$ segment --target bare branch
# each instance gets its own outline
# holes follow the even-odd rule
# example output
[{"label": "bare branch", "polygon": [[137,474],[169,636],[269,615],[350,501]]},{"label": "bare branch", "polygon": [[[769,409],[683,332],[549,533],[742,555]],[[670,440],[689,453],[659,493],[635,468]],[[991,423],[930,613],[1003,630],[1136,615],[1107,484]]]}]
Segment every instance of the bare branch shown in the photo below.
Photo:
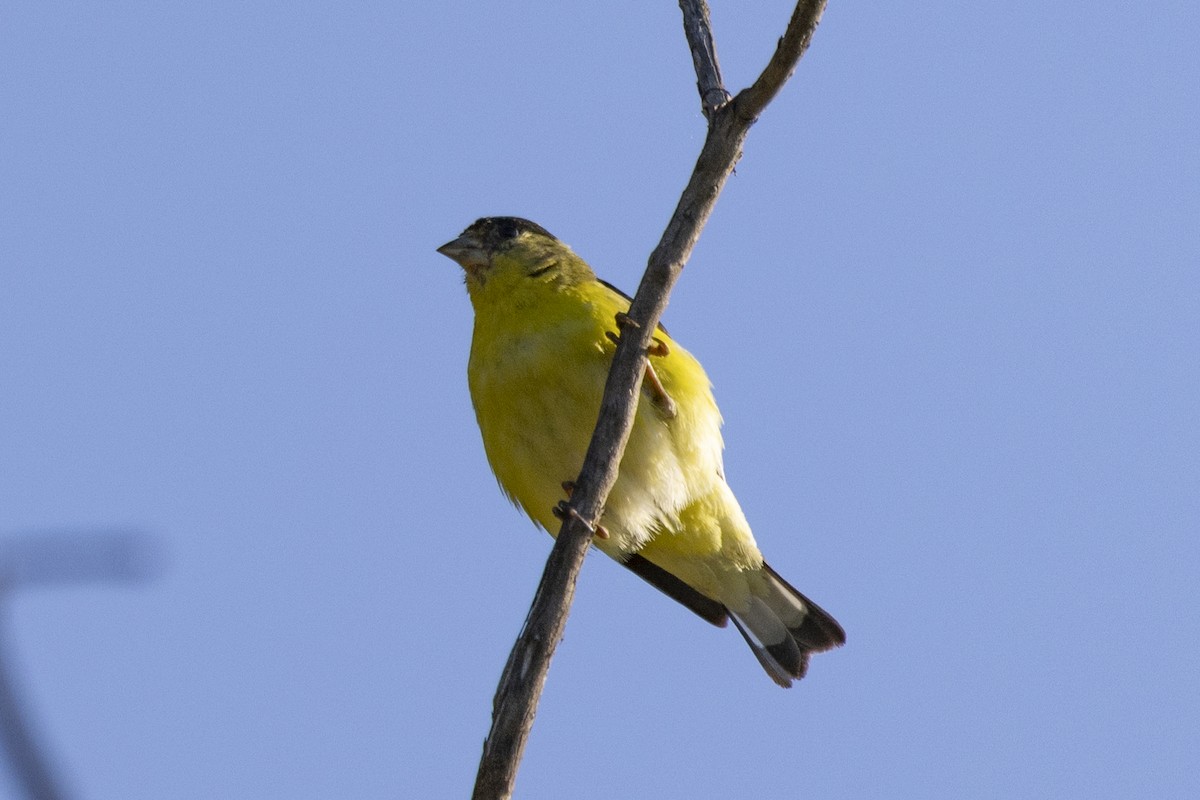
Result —
[{"label": "bare branch", "polygon": [[697,85],[704,115],[709,119],[715,110],[729,101],[730,95],[726,89],[721,74],[712,32],[709,9],[705,0],[680,0],[679,4],[683,15],[683,23],[685,34],[692,56],[697,79]]},{"label": "bare branch", "polygon": [[728,177],[741,156],[742,145],[751,125],[788,79],[809,42],[826,2],[799,2],[769,64],[754,85],[729,102],[719,74],[706,5],[702,0],[680,0],[686,36],[692,51],[700,95],[709,120],[708,133],[690,179],[660,241],[651,254],[647,268],[628,313],[630,324],[623,325],[602,399],[598,421],[566,513],[523,628],[510,655],[493,701],[493,723],[485,742],[473,795],[476,800],[509,799],[555,647],[562,637],[576,582],[608,495],[616,481],[619,463],[629,436],[655,328],[667,304],[669,293],[682,271]]},{"label": "bare branch", "polygon": [[826,0],[800,0],[794,10],[784,34],[778,42],[775,52],[759,77],[752,86],[742,90],[734,100],[740,114],[752,123],[761,113],[791,76],[810,42],[826,6]]}]

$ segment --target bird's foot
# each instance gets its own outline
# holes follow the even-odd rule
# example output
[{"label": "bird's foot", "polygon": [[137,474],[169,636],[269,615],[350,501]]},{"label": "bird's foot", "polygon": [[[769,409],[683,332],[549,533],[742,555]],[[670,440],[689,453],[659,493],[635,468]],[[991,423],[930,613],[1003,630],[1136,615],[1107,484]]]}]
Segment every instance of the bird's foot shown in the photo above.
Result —
[{"label": "bird's foot", "polygon": [[[559,502],[552,510],[554,515],[559,519],[564,521],[570,518],[577,519],[596,538],[605,540],[609,538],[609,532],[601,525],[597,524],[593,525],[584,520],[568,501],[564,500]],[[570,493],[574,488],[573,482],[564,482],[564,489],[567,483],[571,484],[571,489],[567,491]]]},{"label": "bird's foot", "polygon": [[[647,349],[647,356],[664,357],[670,354],[670,349],[668,345],[657,337],[653,337],[651,345]],[[637,329],[642,326],[634,320],[625,312],[616,312],[615,317],[618,328],[623,329],[627,327]],[[620,335],[612,332],[606,332],[606,336],[615,343],[619,343]]]},{"label": "bird's foot", "polygon": [[[665,389],[651,364],[647,361],[643,387],[649,395],[652,403],[666,419],[674,419],[677,415],[677,406]],[[665,342],[655,336],[646,351],[648,357],[664,357],[670,354],[670,348]],[[630,327],[637,328],[641,326],[624,312],[619,312],[615,315],[618,328]],[[612,342],[619,343],[620,335],[609,331],[605,334]]]},{"label": "bird's foot", "polygon": [[670,349],[668,345],[659,338],[653,337],[650,345],[647,349],[647,355],[654,357],[664,357],[670,354]]}]

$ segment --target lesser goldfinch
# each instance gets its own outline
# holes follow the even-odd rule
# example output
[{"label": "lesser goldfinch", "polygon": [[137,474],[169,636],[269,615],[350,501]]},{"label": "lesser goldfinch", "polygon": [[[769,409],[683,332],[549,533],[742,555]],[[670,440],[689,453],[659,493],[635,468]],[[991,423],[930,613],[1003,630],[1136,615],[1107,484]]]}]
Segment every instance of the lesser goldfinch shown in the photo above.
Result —
[{"label": "lesser goldfinch", "polygon": [[[514,216],[480,219],[437,251],[461,264],[475,317],[468,369],[469,387],[487,458],[504,493],[539,525],[555,536],[561,524],[553,512],[581,467],[592,434],[613,352],[618,317],[629,309],[629,298],[599,279],[579,256],[540,225]],[[649,359],[645,383],[617,481],[608,498],[594,545],[705,620],[722,627],[730,617],[769,676],[782,687],[805,675],[809,655],[844,644],[844,631],[832,617],[788,584],[765,563],[738,502],[724,479],[720,414],[701,364],[659,327]]]}]

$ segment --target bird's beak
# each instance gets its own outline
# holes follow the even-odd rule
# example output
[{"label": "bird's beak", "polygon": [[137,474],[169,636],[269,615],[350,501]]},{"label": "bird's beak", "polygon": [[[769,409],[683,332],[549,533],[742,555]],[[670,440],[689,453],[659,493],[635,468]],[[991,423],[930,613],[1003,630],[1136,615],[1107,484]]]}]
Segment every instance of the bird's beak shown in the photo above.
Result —
[{"label": "bird's beak", "polygon": [[464,234],[456,239],[437,248],[437,252],[453,260],[465,269],[470,270],[486,267],[489,262],[488,254],[473,237]]}]

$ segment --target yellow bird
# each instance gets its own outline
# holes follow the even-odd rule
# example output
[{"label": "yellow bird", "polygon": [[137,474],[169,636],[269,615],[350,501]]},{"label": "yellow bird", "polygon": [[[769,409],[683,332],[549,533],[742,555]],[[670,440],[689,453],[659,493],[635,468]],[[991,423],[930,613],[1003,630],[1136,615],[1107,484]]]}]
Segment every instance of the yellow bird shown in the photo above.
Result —
[{"label": "yellow bird", "polygon": [[[469,387],[487,457],[504,493],[553,536],[561,526],[553,511],[581,467],[597,416],[613,353],[617,317],[628,310],[629,298],[596,277],[591,268],[566,245],[536,223],[513,217],[482,218],[437,251],[461,264],[475,317],[468,369]],[[805,674],[809,655],[844,644],[844,631],[832,617],[793,588],[765,563],[741,509],[724,478],[720,414],[703,367],[659,326],[628,446],[599,525],[608,535],[593,542],[601,550],[709,622],[722,627],[730,617],[770,677],[784,688]]]}]

